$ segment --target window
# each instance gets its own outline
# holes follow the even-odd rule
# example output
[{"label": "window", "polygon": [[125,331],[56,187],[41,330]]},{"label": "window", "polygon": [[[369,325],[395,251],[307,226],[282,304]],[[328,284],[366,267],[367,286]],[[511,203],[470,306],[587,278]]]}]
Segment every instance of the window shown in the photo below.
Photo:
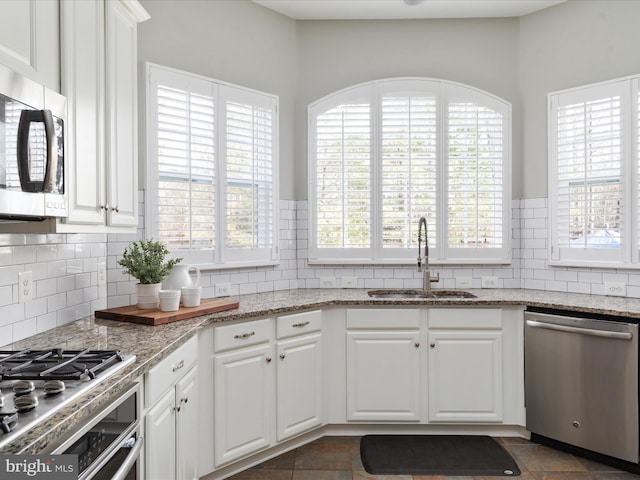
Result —
[{"label": "window", "polygon": [[554,206],[550,211],[550,263],[555,264],[582,266],[633,267],[638,265],[638,182],[639,118],[638,76],[596,84],[549,94],[549,164],[550,204]]},{"label": "window", "polygon": [[188,262],[211,266],[268,264],[277,261],[277,139],[277,97],[160,66],[149,64],[147,102],[148,175],[147,220],[150,235],[165,242],[174,254],[185,257]]},{"label": "window", "polygon": [[510,141],[511,107],[507,102],[473,88],[445,81],[426,79],[392,79],[359,85],[328,96],[309,106],[309,202],[310,262],[326,263],[409,263],[415,261],[419,220],[423,215],[427,219],[431,262],[442,263],[506,263],[510,261]]}]

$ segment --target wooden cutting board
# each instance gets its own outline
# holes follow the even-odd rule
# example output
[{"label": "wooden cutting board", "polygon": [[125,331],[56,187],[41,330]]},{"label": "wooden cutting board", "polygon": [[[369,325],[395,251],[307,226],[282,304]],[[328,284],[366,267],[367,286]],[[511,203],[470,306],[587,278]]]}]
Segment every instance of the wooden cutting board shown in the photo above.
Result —
[{"label": "wooden cutting board", "polygon": [[95,317],[99,318],[143,324],[147,325],[156,326],[187,319],[207,314],[238,308],[240,302],[236,301],[213,299],[202,299],[199,307],[185,307],[181,306],[178,311],[164,312],[158,308],[152,309],[138,309],[136,305],[127,306],[95,311]]}]

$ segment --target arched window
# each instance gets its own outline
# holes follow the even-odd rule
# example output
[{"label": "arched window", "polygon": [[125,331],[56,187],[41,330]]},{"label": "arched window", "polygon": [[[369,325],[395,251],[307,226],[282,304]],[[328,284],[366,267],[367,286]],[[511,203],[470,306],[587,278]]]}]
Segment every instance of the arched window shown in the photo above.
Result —
[{"label": "arched window", "polygon": [[508,102],[472,87],[437,79],[403,78],[376,81],[351,87],[323,98],[309,106],[309,261],[323,263],[409,263],[417,257],[418,220],[423,216],[427,219],[431,262],[439,263],[506,263],[510,262],[511,107]]}]

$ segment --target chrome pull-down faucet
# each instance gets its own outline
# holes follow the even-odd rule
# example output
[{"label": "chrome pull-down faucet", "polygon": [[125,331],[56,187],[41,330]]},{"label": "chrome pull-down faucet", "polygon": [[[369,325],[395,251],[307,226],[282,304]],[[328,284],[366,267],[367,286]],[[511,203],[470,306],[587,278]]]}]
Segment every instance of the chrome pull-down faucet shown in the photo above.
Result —
[{"label": "chrome pull-down faucet", "polygon": [[[428,235],[427,225],[425,217],[421,217],[419,220],[418,243],[417,272],[423,272],[423,291],[427,291],[431,289],[431,282],[439,282],[439,272],[435,277],[431,277],[429,266],[429,258]],[[421,255],[421,246],[422,238],[421,234],[423,224],[424,226],[425,236],[424,259],[424,264]]]}]

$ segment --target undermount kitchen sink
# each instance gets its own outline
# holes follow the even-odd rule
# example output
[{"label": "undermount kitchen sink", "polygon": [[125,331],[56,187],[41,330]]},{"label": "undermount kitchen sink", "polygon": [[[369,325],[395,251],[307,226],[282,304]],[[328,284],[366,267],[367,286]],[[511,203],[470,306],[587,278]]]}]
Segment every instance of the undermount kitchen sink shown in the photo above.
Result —
[{"label": "undermount kitchen sink", "polygon": [[462,290],[433,290],[426,292],[422,290],[397,290],[372,290],[367,292],[370,297],[378,299],[452,299],[477,298],[477,296],[469,292]]}]

